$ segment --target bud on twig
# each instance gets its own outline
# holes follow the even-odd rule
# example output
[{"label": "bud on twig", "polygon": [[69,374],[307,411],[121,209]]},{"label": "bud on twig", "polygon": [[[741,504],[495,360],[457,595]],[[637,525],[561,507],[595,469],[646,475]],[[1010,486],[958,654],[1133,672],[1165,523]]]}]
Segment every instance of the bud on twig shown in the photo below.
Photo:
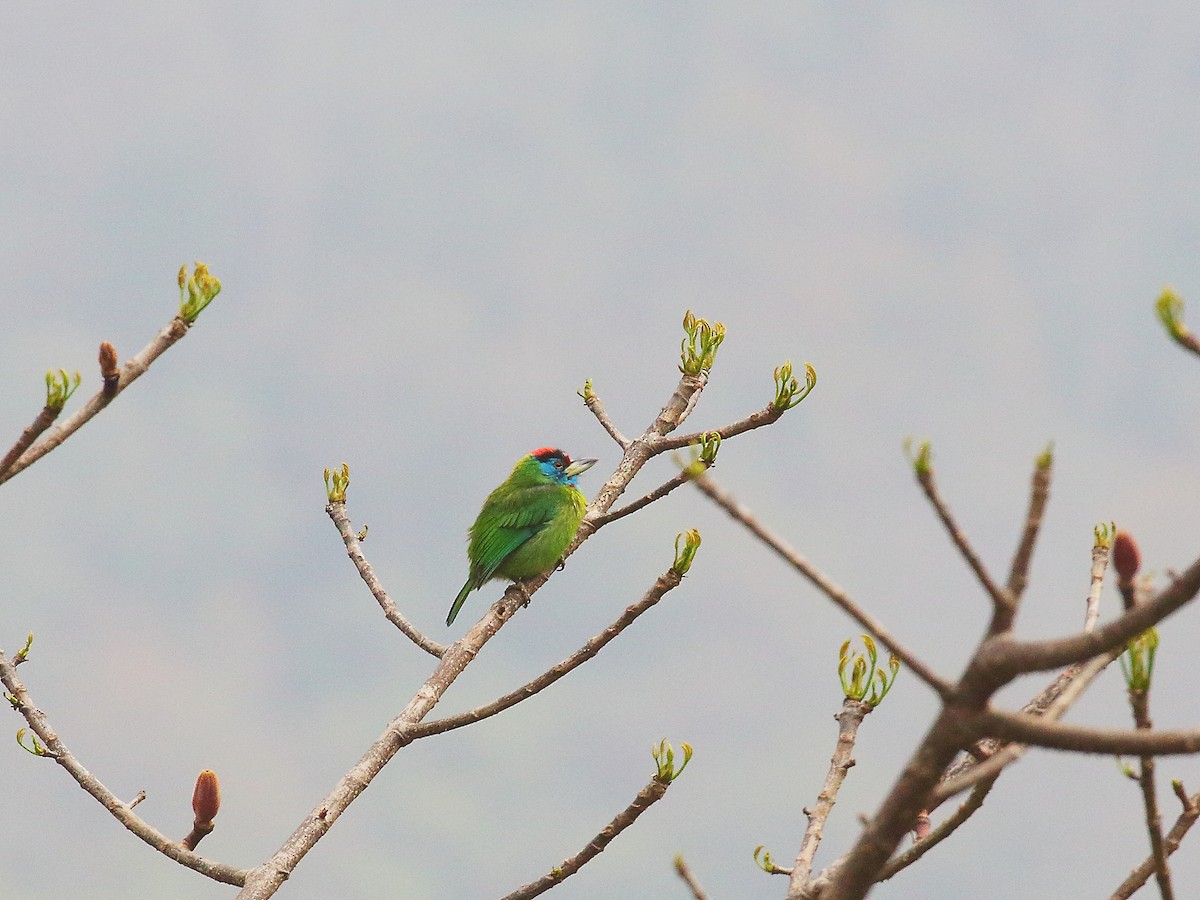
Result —
[{"label": "bud on twig", "polygon": [[1117,533],[1112,549],[1112,561],[1118,577],[1118,588],[1122,596],[1126,610],[1135,604],[1134,580],[1140,568],[1140,551],[1136,542],[1128,533],[1122,530]]},{"label": "bud on twig", "polygon": [[120,376],[117,351],[113,345],[106,341],[101,344],[99,350],[99,362],[103,385],[103,397],[110,398],[115,396],[119,384]]},{"label": "bud on twig", "polygon": [[1140,551],[1136,542],[1126,531],[1120,531],[1114,542],[1112,556],[1114,567],[1121,581],[1126,582],[1131,582],[1140,569]]},{"label": "bud on twig", "polygon": [[932,829],[931,822],[928,810],[922,810],[918,815],[913,827],[912,832],[916,841],[924,840],[930,833]]},{"label": "bud on twig", "polygon": [[219,782],[215,771],[205,769],[199,774],[195,786],[191,805],[195,816],[192,831],[180,842],[186,849],[193,850],[203,838],[214,830],[214,820],[220,806],[220,795]]}]

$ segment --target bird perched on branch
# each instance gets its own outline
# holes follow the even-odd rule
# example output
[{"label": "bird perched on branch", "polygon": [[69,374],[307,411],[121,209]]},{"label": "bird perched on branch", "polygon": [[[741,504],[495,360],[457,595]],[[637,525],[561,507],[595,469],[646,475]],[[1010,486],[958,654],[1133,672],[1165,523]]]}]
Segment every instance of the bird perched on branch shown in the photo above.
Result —
[{"label": "bird perched on branch", "polygon": [[536,576],[555,567],[578,529],[586,508],[585,497],[577,486],[577,477],[597,461],[590,458],[572,461],[568,455],[556,448],[544,447],[535,450],[518,461],[509,477],[489,495],[469,533],[468,557],[470,564],[469,577],[455,599],[447,618],[447,626],[453,623],[468,594],[494,578],[521,579]]}]

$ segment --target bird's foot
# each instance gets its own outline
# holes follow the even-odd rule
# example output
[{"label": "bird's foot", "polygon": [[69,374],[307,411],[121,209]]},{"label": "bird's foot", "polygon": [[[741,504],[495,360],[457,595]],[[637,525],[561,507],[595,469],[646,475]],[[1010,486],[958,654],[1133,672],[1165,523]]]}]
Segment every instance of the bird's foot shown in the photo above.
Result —
[{"label": "bird's foot", "polygon": [[522,607],[529,607],[531,600],[531,596],[525,587],[519,584],[513,585],[516,589],[519,601]]},{"label": "bird's foot", "polygon": [[557,563],[555,567],[555,571],[561,571],[565,569],[565,559],[560,558]]}]

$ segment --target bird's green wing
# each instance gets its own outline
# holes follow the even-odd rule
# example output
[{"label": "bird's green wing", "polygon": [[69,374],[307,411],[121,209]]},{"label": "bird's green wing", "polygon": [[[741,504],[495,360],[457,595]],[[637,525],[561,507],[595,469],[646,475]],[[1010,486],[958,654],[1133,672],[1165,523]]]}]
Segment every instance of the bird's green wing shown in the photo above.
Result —
[{"label": "bird's green wing", "polygon": [[470,556],[473,562],[472,572],[476,585],[480,586],[494,575],[498,567],[516,550],[545,527],[554,517],[559,507],[558,499],[552,492],[538,491],[515,491],[490,497],[470,533]]}]

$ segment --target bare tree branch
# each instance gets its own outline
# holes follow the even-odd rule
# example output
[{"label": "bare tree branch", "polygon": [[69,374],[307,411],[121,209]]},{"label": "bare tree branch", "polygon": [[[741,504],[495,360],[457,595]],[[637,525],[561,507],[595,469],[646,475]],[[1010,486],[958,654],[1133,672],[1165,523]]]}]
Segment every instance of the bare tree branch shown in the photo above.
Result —
[{"label": "bare tree branch", "polygon": [[601,401],[592,388],[589,380],[581,393],[587,407],[593,414],[601,425],[624,451],[632,442],[622,434],[609,417]]},{"label": "bare tree branch", "polygon": [[1093,542],[1089,590],[1086,601],[1086,608],[1083,632],[1088,633],[1092,632],[1099,617],[1099,602],[1104,579],[1111,553],[1111,542],[1097,539]]},{"label": "bare tree branch", "polygon": [[630,606],[606,629],[593,637],[572,655],[521,687],[491,702],[462,713],[413,726],[409,731],[410,736],[415,739],[441,733],[474,723],[503,711],[536,694],[595,656],[604,647],[642,614],[656,604],[669,591],[680,584],[682,576],[672,568],[660,576],[648,592],[636,603]]},{"label": "bare tree branch", "polygon": [[115,390],[103,387],[78,410],[48,434],[46,438],[26,450],[0,477],[0,483],[9,480],[56,448],[103,409],[135,380],[142,375],[157,358],[189,332],[189,325],[177,316],[140,352],[124,364]]},{"label": "bare tree branch", "polygon": [[[981,762],[971,760],[967,766],[949,768],[929,798],[929,807],[935,808],[947,799],[1000,773],[1005,767],[1021,757],[1028,748],[1025,744],[1013,743],[1001,746],[1001,742],[992,740],[983,744],[990,744],[994,751]],[[1042,707],[1040,696],[1025,707],[1023,714],[1044,716],[1052,720],[1060,718],[1082,695],[1099,674],[1120,655],[1121,650],[1112,650],[1099,657],[1062,674],[1043,694],[1056,694],[1049,703]]]},{"label": "bare tree branch", "polygon": [[1045,717],[1038,717],[992,709],[980,714],[979,727],[997,738],[1053,749],[1067,750],[1076,752],[1118,755],[1176,755],[1200,752],[1200,730],[1178,731],[1150,731],[1098,728],[1052,721]]},{"label": "bare tree branch", "polygon": [[127,829],[150,846],[179,863],[219,882],[239,886],[245,883],[248,871],[204,858],[188,850],[153,827],[131,810],[140,798],[129,804],[124,803],[79,762],[63,743],[51,726],[45,714],[34,705],[13,664],[0,651],[0,679],[11,696],[13,705],[44,744],[47,756],[63,767],[80,786],[97,800]]},{"label": "bare tree branch", "polygon": [[594,519],[593,524],[596,530],[610,523],[633,513],[666,496],[678,487],[696,477],[685,469],[659,487],[640,498]]},{"label": "bare tree branch", "polygon": [[[1157,798],[1155,776],[1155,758],[1150,755],[1141,755],[1139,762],[1139,775],[1138,780],[1143,799],[1147,831],[1151,846],[1151,853],[1156,865],[1156,876],[1162,900],[1175,900],[1167,854],[1164,848],[1161,818]],[[1130,688],[1128,692],[1135,724],[1140,731],[1151,732],[1153,727],[1149,712],[1149,689]]]},{"label": "bare tree branch", "polygon": [[[1111,542],[1098,532],[1093,543],[1090,587],[1087,601],[1083,628],[1084,632],[1092,631],[1099,614],[1099,599],[1111,549]],[[1086,664],[1076,663],[1063,670],[1057,677],[1022,708],[1023,713],[1041,716],[1074,680]],[[972,747],[968,756],[951,766],[943,776],[943,782],[959,777],[979,764],[979,760],[989,758],[1002,746],[1002,742],[988,738]],[[1106,665],[1119,656],[1119,651],[1110,651],[1105,655]]]},{"label": "bare tree branch", "polygon": [[678,854],[675,858],[674,862],[674,866],[678,875],[684,882],[692,893],[693,900],[708,900],[701,887],[688,866],[682,854]]},{"label": "bare tree branch", "polygon": [[834,716],[839,725],[838,737],[825,780],[814,807],[810,809],[806,807],[803,811],[808,819],[808,824],[789,878],[788,899],[799,897],[809,879],[817,849],[822,838],[824,825],[836,802],[837,795],[850,768],[855,764],[852,754],[859,727],[864,719],[873,709],[871,704],[845,696],[840,712]]},{"label": "bare tree branch", "polygon": [[[849,852],[823,872],[821,900],[860,900],[868,891],[920,811],[931,807],[933,803],[993,775],[1023,749],[1009,746],[961,778],[939,784],[939,778],[958,751],[984,735],[1022,741],[1037,734],[1039,744],[1046,745],[1064,732],[1048,729],[1069,729],[1072,746],[1107,753],[1134,753],[1193,752],[1200,747],[1200,733],[1141,735],[1118,732],[1116,741],[1097,740],[1097,729],[1075,729],[1030,716],[990,711],[983,708],[991,694],[1021,672],[1053,667],[1096,655],[1053,704],[1061,709],[1071,704],[1093,675],[1109,663],[1103,652],[1136,635],[1191,599],[1200,587],[1200,560],[1157,597],[1123,614],[1120,618],[1090,634],[1056,641],[1021,643],[1004,634],[986,637],[973,656],[950,701],[939,714],[874,817],[868,823]],[[1067,648],[1080,655],[1076,658],[1066,652]],[[1049,709],[1046,718],[1054,717]]]},{"label": "bare tree branch", "polygon": [[53,422],[61,412],[61,409],[47,405],[43,407],[32,423],[24,430],[18,439],[0,462],[0,481],[4,480],[5,476],[20,457],[28,448]]},{"label": "bare tree branch", "polygon": [[[1184,808],[1174,825],[1163,839],[1164,851],[1168,856],[1177,850],[1185,836],[1200,816],[1200,793],[1188,797],[1184,795],[1180,798]],[[1111,900],[1126,900],[1144,885],[1157,868],[1155,856],[1152,854],[1136,867],[1112,895]],[[1176,781],[1177,794],[1182,794],[1182,788]]]},{"label": "bare tree branch", "polygon": [[905,851],[894,856],[883,868],[877,877],[877,881],[885,881],[915,862],[952,834],[980,808],[999,776],[998,772],[975,786],[969,798],[965,801],[924,838]]},{"label": "bare tree branch", "polygon": [[601,853],[616,836],[631,825],[642,813],[666,794],[671,782],[662,780],[656,775],[638,794],[630,805],[618,815],[577,854],[565,860],[544,876],[506,895],[502,900],[528,900],[545,892],[577,872],[581,867]]},{"label": "bare tree branch", "polygon": [[1014,604],[1019,603],[1026,586],[1029,566],[1049,495],[1049,489],[1052,471],[1052,455],[1048,450],[1037,458],[1031,482],[1029,505],[1021,539],[1013,559],[1006,587],[1008,595]]},{"label": "bare tree branch", "polygon": [[953,686],[939,676],[887,631],[884,625],[864,610],[836,585],[778,535],[765,526],[750,510],[717,484],[708,474],[692,481],[701,491],[797,570],[824,594],[900,659],[904,665],[945,699],[953,694]]},{"label": "bare tree branch", "polygon": [[[915,465],[917,479],[952,541],[992,601],[993,617],[988,634],[998,634],[1010,630],[1016,611],[1016,598],[1003,590],[994,582],[981,560],[975,552],[940,495],[931,465]],[[1014,559],[1014,567],[1018,564]]]},{"label": "bare tree branch", "polygon": [[997,673],[1009,678],[1019,674],[1056,668],[1091,658],[1124,644],[1133,637],[1155,625],[1193,599],[1200,590],[1200,559],[1199,558],[1154,598],[1138,604],[1116,619],[1090,632],[1044,641],[1021,642],[1008,639],[991,642],[989,646],[981,649],[988,658],[978,661],[988,667],[995,665]]},{"label": "bare tree branch", "polygon": [[328,504],[325,509],[341,535],[349,557],[380,606],[388,620],[421,649],[438,658],[442,657],[446,651],[446,646],[426,636],[403,615],[384,589],[361,551],[361,544],[351,525],[344,501],[335,501]]},{"label": "bare tree branch", "polygon": [[676,436],[660,438],[655,441],[655,451],[659,453],[682,448],[699,442],[705,434],[711,434],[714,430],[723,440],[757,428],[772,424],[780,418],[787,410],[776,407],[773,403],[768,406],[753,413],[744,419],[717,429],[712,429],[706,432],[697,432]]}]

